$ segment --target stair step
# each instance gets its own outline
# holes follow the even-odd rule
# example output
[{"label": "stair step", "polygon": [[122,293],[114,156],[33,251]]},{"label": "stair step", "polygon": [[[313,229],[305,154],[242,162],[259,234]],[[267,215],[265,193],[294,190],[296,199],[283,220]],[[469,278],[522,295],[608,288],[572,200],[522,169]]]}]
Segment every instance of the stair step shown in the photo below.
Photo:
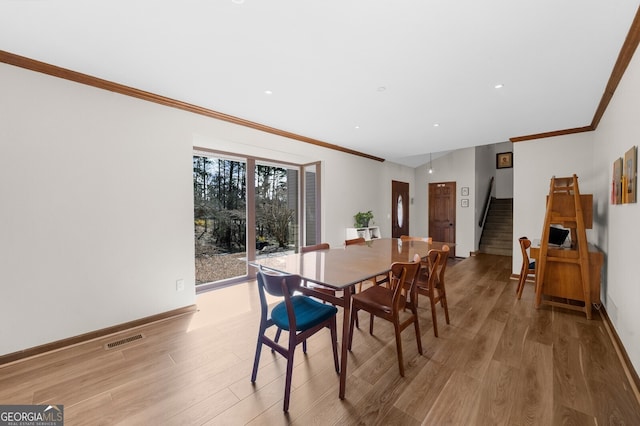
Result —
[{"label": "stair step", "polygon": [[503,232],[505,231],[511,233],[513,227],[512,223],[489,223],[485,224],[485,231],[483,232],[490,233],[495,231],[499,232]]},{"label": "stair step", "polygon": [[489,207],[479,247],[480,252],[490,254],[509,256],[513,255],[513,199],[497,199],[493,198]]},{"label": "stair step", "polygon": [[511,235],[512,233],[512,227],[508,226],[509,227],[502,226],[501,227],[497,227],[485,228],[484,235],[501,234],[507,234]]}]

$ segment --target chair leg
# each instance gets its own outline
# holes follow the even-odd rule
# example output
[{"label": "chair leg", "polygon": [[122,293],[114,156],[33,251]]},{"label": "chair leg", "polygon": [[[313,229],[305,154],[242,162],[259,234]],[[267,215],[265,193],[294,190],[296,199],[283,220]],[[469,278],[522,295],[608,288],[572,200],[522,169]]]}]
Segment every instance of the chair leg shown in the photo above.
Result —
[{"label": "chair leg", "polygon": [[520,275],[518,282],[517,289],[516,287],[516,292],[518,296],[517,299],[519,300],[521,296],[522,290],[524,286],[524,282],[526,281],[526,272],[524,262],[521,268]]},{"label": "chair leg", "polygon": [[290,345],[289,348],[287,358],[287,364],[285,386],[285,390],[283,408],[283,412],[288,412],[290,396],[291,385],[292,377],[292,372],[294,363],[293,361],[295,350],[295,346]]},{"label": "chair leg", "polygon": [[306,354],[307,352],[307,340],[305,339],[302,343],[303,349],[303,353]]},{"label": "chair leg", "polygon": [[518,286],[516,290],[517,294],[517,299],[520,301],[523,290],[527,276],[526,275],[521,273],[518,283]]},{"label": "chair leg", "polygon": [[523,274],[521,274],[521,278],[520,279],[518,288],[517,299],[520,300],[522,295],[523,290],[526,283],[526,281],[529,275],[528,276],[528,271]]},{"label": "chair leg", "polygon": [[436,304],[434,301],[433,297],[435,297],[435,295],[433,295],[430,299],[430,303],[432,316],[433,328],[435,337],[438,337],[437,321]]},{"label": "chair leg", "polygon": [[261,333],[258,338],[257,343],[256,351],[254,359],[254,364],[251,379],[251,383],[255,383],[257,376],[258,369],[261,352],[262,346],[262,337],[263,333],[261,329]]},{"label": "chair leg", "polygon": [[400,376],[404,377],[404,364],[402,352],[401,331],[399,326],[398,319],[395,319],[394,324],[395,335],[397,352],[399,367]]},{"label": "chair leg", "polygon": [[421,335],[419,325],[419,321],[418,317],[417,310],[414,306],[412,309],[414,320],[414,325],[416,336],[416,340],[419,354],[421,355],[423,354],[423,350],[421,342]]},{"label": "chair leg", "polygon": [[[278,327],[274,338],[274,342],[277,343],[278,343],[282,330]],[[271,350],[272,354],[274,351],[273,347]]]},{"label": "chair leg", "polygon": [[450,324],[448,308],[447,300],[446,296],[446,292],[443,286],[439,292],[440,294],[440,302],[443,309],[444,309],[445,315],[446,324]]},{"label": "chair leg", "polygon": [[370,314],[370,324],[369,331],[370,335],[373,335],[374,316],[373,314],[372,314]]},{"label": "chair leg", "polygon": [[[359,330],[359,319],[357,314],[357,310],[354,310],[356,315],[355,318],[355,325]],[[359,283],[358,284],[358,289],[356,292],[358,293],[362,291],[362,282],[361,282]]]},{"label": "chair leg", "polygon": [[357,309],[353,307],[352,308],[352,309],[350,317],[349,337],[348,346],[348,350],[351,351],[354,329],[354,324],[357,318]]},{"label": "chair leg", "polygon": [[337,329],[336,320],[334,316],[330,321],[330,331],[332,343],[333,352],[335,369],[338,374],[340,370],[337,347]]}]

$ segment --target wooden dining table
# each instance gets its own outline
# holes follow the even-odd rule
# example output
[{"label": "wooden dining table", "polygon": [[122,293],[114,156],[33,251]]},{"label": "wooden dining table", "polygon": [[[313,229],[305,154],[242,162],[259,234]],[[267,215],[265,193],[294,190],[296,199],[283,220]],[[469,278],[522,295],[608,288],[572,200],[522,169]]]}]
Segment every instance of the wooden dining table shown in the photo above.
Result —
[{"label": "wooden dining table", "polygon": [[412,262],[416,253],[425,259],[430,249],[440,249],[448,242],[404,241],[394,238],[379,238],[360,244],[310,252],[260,258],[249,263],[254,267],[270,269],[277,272],[300,275],[303,280],[343,292],[343,297],[335,297],[322,292],[314,291],[312,286],[302,289],[306,293],[343,307],[343,322],[341,352],[340,383],[339,397],[344,400],[346,388],[347,364],[347,351],[350,329],[351,298],[356,284],[383,275],[387,275],[393,262]]}]

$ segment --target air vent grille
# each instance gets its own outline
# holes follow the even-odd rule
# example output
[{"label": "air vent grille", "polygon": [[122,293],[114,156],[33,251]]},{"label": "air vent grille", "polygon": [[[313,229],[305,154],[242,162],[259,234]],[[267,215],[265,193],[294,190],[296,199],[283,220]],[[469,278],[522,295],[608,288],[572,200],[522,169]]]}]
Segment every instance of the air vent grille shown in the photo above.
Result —
[{"label": "air vent grille", "polygon": [[144,334],[137,334],[132,336],[131,336],[112,342],[105,344],[104,346],[106,350],[112,349],[123,345],[131,343],[144,338]]}]

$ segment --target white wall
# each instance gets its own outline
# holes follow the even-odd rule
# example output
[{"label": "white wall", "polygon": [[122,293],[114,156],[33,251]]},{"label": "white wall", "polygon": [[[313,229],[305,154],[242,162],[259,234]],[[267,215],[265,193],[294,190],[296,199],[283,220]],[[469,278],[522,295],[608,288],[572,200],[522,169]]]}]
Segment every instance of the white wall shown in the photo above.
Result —
[{"label": "white wall", "polygon": [[[414,192],[413,169],[390,163],[383,163],[269,134],[6,65],[0,63],[0,200],[0,269],[3,275],[0,290],[0,355],[7,354],[193,304],[195,300],[192,173],[192,148],[199,146],[288,161],[322,161],[322,201],[323,239],[333,245],[343,245],[345,228],[351,226],[355,212],[372,209],[385,237],[390,235],[391,178],[408,182]],[[176,293],[176,279],[185,279],[185,291]]]},{"label": "white wall", "polygon": [[[494,196],[499,199],[513,198],[514,194],[513,185],[513,168],[496,169],[496,162],[495,158],[498,153],[509,152],[513,150],[511,142],[504,142],[493,145],[494,151],[494,159],[493,161],[495,173],[495,189]],[[513,161],[514,166],[518,158],[514,154]],[[521,161],[526,161],[526,159],[522,159]]]},{"label": "white wall", "polygon": [[[526,235],[529,239],[540,239],[544,222],[546,203],[546,197],[549,193],[551,176],[565,177],[577,174],[580,192],[586,194],[593,194],[596,187],[594,180],[593,165],[593,133],[588,132],[564,136],[514,143],[514,158],[520,159],[514,169],[514,174],[513,241],[513,253],[520,253],[518,238]],[[513,256],[512,273],[519,273],[522,260],[520,256]],[[593,241],[593,230],[587,230],[587,237],[589,241]]]},{"label": "white wall", "polygon": [[640,204],[610,205],[610,197],[613,162],[618,157],[624,157],[625,152],[633,146],[638,146],[640,139],[640,121],[638,117],[640,110],[640,55],[637,50],[613,98],[594,135],[594,186],[596,198],[594,212],[594,228],[597,232],[594,240],[605,252],[605,280],[603,284],[604,302],[607,311],[636,371],[640,370],[640,285],[636,267],[640,250]]},{"label": "white wall", "polygon": [[[417,210],[424,213],[420,215],[420,220],[411,222],[411,234],[428,236],[428,184],[438,182],[456,182],[456,256],[467,257],[476,245],[475,237],[474,214],[477,203],[475,172],[475,148],[467,148],[453,151],[432,161],[433,174],[429,174],[425,165],[415,168],[415,179],[417,190],[414,200],[414,204]],[[461,197],[460,192],[462,187],[469,187],[469,197],[463,197],[469,199],[469,208],[461,208],[460,201]]]},{"label": "white wall", "polygon": [[[640,250],[640,209],[637,204],[611,205],[610,200],[613,161],[619,157],[640,140],[640,122],[637,117],[640,110],[640,57],[636,53],[596,131],[518,143],[514,143],[514,239],[523,235],[532,238],[540,238],[545,211],[545,198],[549,191],[550,176],[569,176],[574,173],[578,175],[581,193],[592,193],[594,197],[594,227],[586,232],[588,240],[604,252],[605,258],[601,294],[602,301],[636,371],[640,371],[640,346],[637,342],[640,335],[640,281],[634,267]],[[513,262],[513,272],[518,274],[521,260],[514,255]],[[514,240],[514,254],[519,250]]]},{"label": "white wall", "polygon": [[[2,276],[0,303],[0,355],[192,304],[194,300],[193,238],[190,224],[193,220],[190,169],[190,133],[168,125],[171,113],[169,109],[39,74],[0,64],[0,141],[1,145],[0,164],[0,257]],[[177,279],[185,279],[186,290],[179,293],[175,291]]]},{"label": "white wall", "polygon": [[415,187],[413,208],[411,212],[410,227],[410,234],[417,236],[428,236],[428,216],[429,212],[428,207],[428,185],[430,177],[427,164],[414,168],[414,175]]}]

